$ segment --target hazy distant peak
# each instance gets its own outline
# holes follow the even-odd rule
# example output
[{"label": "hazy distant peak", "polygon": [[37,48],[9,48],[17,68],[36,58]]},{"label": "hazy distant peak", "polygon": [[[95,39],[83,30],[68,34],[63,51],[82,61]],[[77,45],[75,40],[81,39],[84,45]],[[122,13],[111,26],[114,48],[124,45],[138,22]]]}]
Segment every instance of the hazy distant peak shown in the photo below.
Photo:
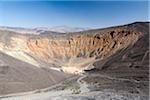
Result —
[{"label": "hazy distant peak", "polygon": [[83,31],[88,29],[90,28],[86,28],[74,27],[64,26],[66,25],[62,26],[60,26],[48,27],[50,28],[46,27],[38,27],[34,29],[39,30],[51,31],[60,33],[64,33],[75,32]]},{"label": "hazy distant peak", "polygon": [[90,28],[86,28],[74,27],[62,26],[48,27],[43,27],[29,28],[15,27],[0,26],[0,30],[6,30],[16,32],[22,34],[41,34],[47,32],[45,33],[49,32],[53,32],[54,34],[54,32],[59,33],[65,33],[76,32],[83,31],[88,29]]},{"label": "hazy distant peak", "polygon": [[4,30],[16,32],[22,34],[39,34],[37,31],[31,28],[27,28],[17,27],[12,27],[4,26],[0,26],[0,30]]}]

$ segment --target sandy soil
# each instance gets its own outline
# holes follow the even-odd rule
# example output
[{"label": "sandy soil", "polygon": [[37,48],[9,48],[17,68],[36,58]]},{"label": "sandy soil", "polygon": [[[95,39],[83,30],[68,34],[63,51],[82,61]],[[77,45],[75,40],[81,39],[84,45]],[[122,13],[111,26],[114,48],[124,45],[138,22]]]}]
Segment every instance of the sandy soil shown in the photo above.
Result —
[{"label": "sandy soil", "polygon": [[[86,84],[86,83],[83,79],[87,77],[86,75],[81,75],[83,76],[76,76],[69,79],[54,86],[50,87],[46,89],[43,89],[28,93],[21,94],[17,94],[0,97],[1,99],[2,100],[148,100],[148,96],[135,94],[123,92],[122,93],[109,91],[91,91],[88,86],[89,85],[90,87],[90,84]],[[80,88],[75,88],[73,87],[77,85]],[[67,86],[66,88],[62,88],[65,84]],[[67,84],[70,83],[71,83],[71,85]],[[104,77],[106,76],[101,76]]]}]

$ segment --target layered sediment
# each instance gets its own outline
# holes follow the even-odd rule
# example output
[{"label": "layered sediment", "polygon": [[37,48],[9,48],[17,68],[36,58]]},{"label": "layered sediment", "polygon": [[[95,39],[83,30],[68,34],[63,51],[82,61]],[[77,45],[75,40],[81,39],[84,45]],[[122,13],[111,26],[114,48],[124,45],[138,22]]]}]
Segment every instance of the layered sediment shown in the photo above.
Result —
[{"label": "layered sediment", "polygon": [[130,45],[133,45],[142,35],[142,33],[134,32],[127,30],[121,29],[123,30],[118,29],[120,30],[116,30],[105,32],[106,33],[87,34],[83,34],[79,35],[79,34],[70,35],[67,39],[65,38],[60,38],[50,39],[46,37],[38,39],[29,39],[27,42],[27,46],[30,51],[30,52],[49,63],[51,63],[61,67],[63,71],[70,73],[82,72],[85,69],[89,69],[90,67],[95,61],[105,59],[115,53],[119,50],[126,48]]},{"label": "layered sediment", "polygon": [[[116,27],[112,27],[107,29],[102,29],[90,30],[86,31],[67,34],[64,34],[55,36],[55,34],[51,34],[31,35],[15,35],[11,37],[9,37],[9,43],[3,42],[2,41],[0,47],[2,51],[11,51],[22,52],[27,53],[35,57],[40,59],[45,62],[54,66],[49,66],[52,67],[56,67],[65,72],[70,73],[79,73],[84,71],[85,70],[93,68],[93,64],[94,62],[106,59],[117,52],[118,51],[122,49],[128,48],[130,46],[136,43],[136,41],[142,37],[145,33],[143,31],[139,31],[137,30],[139,27],[144,29],[146,27],[141,27],[141,23],[133,23],[135,24]],[[147,22],[146,24],[143,25],[147,25]],[[133,27],[135,28],[130,28]]]}]

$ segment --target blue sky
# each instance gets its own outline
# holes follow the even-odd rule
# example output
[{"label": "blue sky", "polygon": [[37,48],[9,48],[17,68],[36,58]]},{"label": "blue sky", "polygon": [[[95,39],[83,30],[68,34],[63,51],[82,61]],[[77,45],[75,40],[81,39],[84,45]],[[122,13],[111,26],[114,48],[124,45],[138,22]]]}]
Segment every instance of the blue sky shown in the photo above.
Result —
[{"label": "blue sky", "polygon": [[0,3],[0,26],[4,26],[23,27],[46,27],[59,26],[64,25],[74,27],[88,27],[93,28],[100,27],[98,28],[105,27],[129,23],[137,21],[148,21],[148,1],[119,1],[4,1],[6,2],[2,1]]}]

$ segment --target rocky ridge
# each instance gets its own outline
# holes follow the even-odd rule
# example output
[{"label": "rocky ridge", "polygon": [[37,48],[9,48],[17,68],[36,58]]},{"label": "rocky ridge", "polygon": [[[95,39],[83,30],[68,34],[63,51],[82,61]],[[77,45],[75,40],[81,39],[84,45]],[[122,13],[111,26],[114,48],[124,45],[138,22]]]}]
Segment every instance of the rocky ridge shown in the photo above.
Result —
[{"label": "rocky ridge", "polygon": [[[120,50],[128,48],[130,46],[134,45],[137,41],[137,40],[141,38],[146,34],[147,30],[143,32],[143,30],[147,29],[148,27],[148,23],[135,23],[131,24],[122,26],[112,27],[105,29],[98,29],[85,31],[81,32],[77,32],[69,34],[62,34],[58,35],[52,34],[30,35],[23,35],[19,34],[19,35],[13,32],[9,31],[1,31],[1,37],[0,48],[2,52],[20,52],[32,55],[33,58],[38,58],[51,65],[54,65],[50,67],[56,67],[65,72],[70,73],[81,73],[85,70],[87,70],[93,68],[93,66],[94,62],[99,61],[106,59],[114,54]],[[7,34],[5,33],[10,33],[8,38]],[[137,29],[141,28],[140,31]],[[4,40],[6,41],[1,41]]]}]

